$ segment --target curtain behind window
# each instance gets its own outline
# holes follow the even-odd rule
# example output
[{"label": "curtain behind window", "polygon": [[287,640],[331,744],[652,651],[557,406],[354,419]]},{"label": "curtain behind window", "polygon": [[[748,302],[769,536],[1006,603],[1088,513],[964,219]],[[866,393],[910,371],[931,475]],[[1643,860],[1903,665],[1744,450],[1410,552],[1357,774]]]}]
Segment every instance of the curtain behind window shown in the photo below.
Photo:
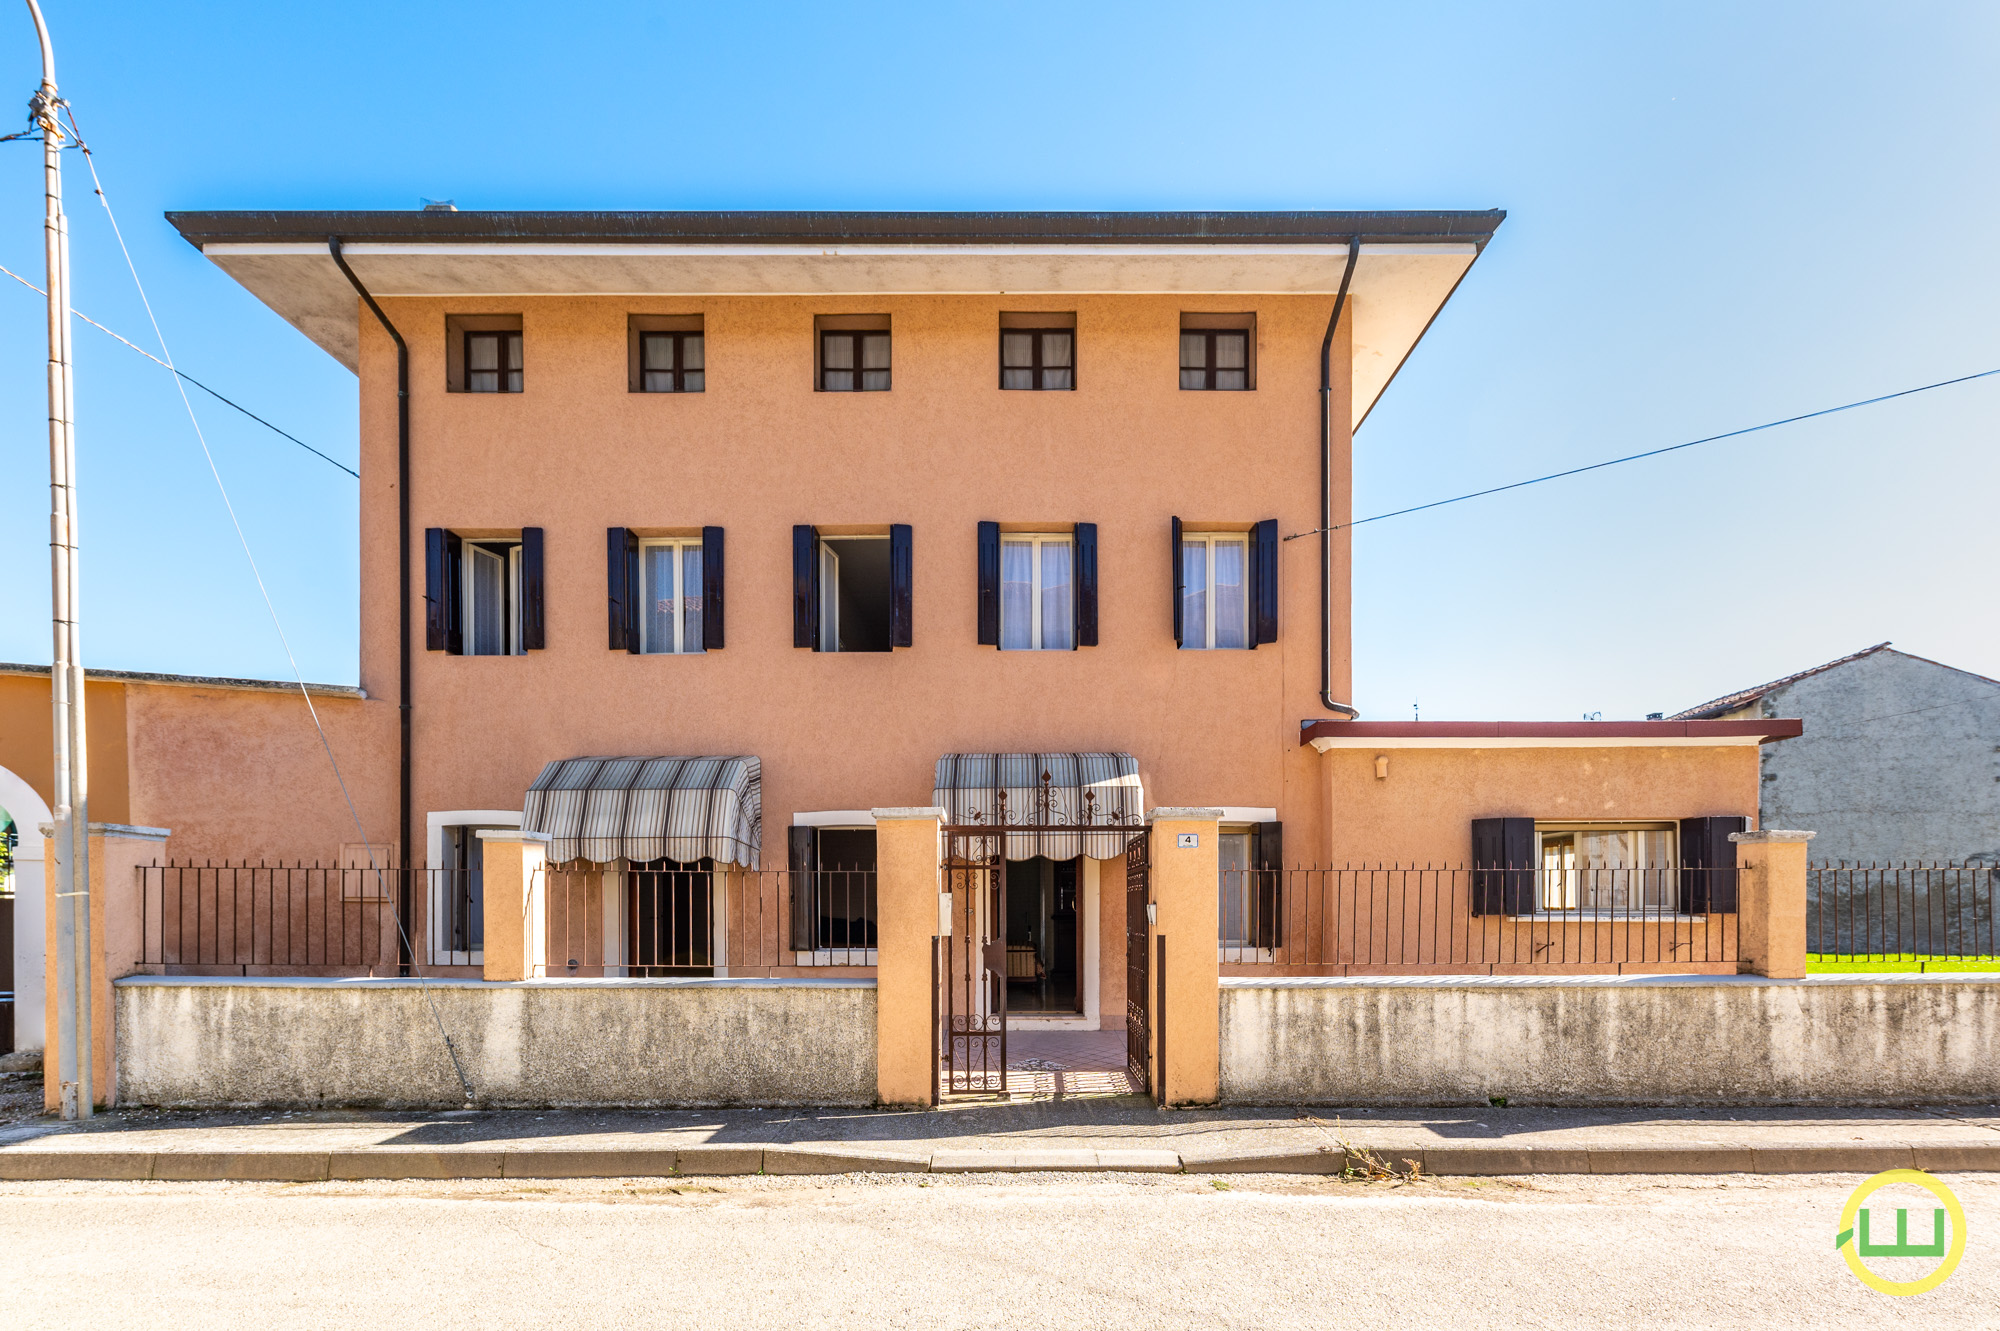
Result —
[{"label": "curtain behind window", "polygon": [[1074,616],[1072,574],[1072,546],[1067,542],[1050,541],[1042,544],[1041,645],[1043,649],[1070,649],[1073,645]]},{"label": "curtain behind window", "polygon": [[1185,647],[1200,648],[1207,646],[1208,600],[1208,580],[1207,547],[1199,542],[1187,542],[1182,547],[1182,639]]},{"label": "curtain behind window", "polygon": [[1247,574],[1246,543],[1240,540],[1216,541],[1213,545],[1213,610],[1215,617],[1214,648],[1247,648]]},{"label": "curtain behind window", "polygon": [[646,653],[669,653],[675,650],[675,549],[669,546],[649,546],[644,549],[644,580],[646,613],[643,646]]},{"label": "curtain behind window", "polygon": [[1001,568],[1001,649],[1006,650],[1027,649],[1033,647],[1033,543],[1025,541],[1003,541]]}]

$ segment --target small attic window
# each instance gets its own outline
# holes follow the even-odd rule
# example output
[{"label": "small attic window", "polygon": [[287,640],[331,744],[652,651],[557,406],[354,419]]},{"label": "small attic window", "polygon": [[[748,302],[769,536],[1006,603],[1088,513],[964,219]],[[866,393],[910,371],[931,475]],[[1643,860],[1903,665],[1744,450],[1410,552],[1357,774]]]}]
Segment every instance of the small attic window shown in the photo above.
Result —
[{"label": "small attic window", "polygon": [[456,393],[519,393],[523,391],[524,353],[521,315],[446,315],[446,352],[448,391]]}]

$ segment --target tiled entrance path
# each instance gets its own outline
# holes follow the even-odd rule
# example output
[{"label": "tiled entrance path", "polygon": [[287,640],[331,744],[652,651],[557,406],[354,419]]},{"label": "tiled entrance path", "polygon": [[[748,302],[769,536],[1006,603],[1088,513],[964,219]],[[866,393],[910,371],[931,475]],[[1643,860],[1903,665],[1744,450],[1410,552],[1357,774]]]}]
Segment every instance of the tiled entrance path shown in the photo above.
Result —
[{"label": "tiled entrance path", "polygon": [[1138,1094],[1126,1071],[1126,1034],[1119,1031],[1009,1030],[1007,1038],[1007,1087],[1010,1098],[1048,1100]]}]

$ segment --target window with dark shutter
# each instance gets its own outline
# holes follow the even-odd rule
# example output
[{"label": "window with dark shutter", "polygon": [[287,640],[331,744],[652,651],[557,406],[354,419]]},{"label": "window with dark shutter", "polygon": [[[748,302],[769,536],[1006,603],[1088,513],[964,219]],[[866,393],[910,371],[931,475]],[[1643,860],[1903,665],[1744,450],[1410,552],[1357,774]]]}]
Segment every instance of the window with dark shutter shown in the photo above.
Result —
[{"label": "window with dark shutter", "polygon": [[1261,948],[1275,948],[1283,946],[1284,928],[1283,912],[1285,872],[1281,821],[1255,823],[1252,827],[1251,866],[1256,892],[1256,931],[1255,945]]},{"label": "window with dark shutter", "polygon": [[543,648],[545,637],[541,528],[526,528],[519,539],[465,539],[445,529],[427,529],[425,549],[426,648],[466,656],[516,655]]},{"label": "window with dark shutter", "polygon": [[441,528],[428,528],[425,533],[426,613],[426,650],[458,654],[462,646],[458,629],[459,594],[457,585],[460,556],[460,538]]},{"label": "window with dark shutter", "polygon": [[1074,545],[1075,622],[1074,646],[1098,646],[1099,601],[1098,586],[1098,540],[1096,523],[1075,523],[1073,535]]},{"label": "window with dark shutter", "polygon": [[1278,604],[1278,561],[1279,541],[1276,519],[1267,519],[1256,524],[1250,534],[1250,626],[1249,645],[1253,647],[1277,642]]},{"label": "window with dark shutter", "polygon": [[820,600],[818,580],[819,541],[816,528],[802,524],[793,527],[794,607],[794,648],[817,649],[820,634],[818,613]]},{"label": "window with dark shutter", "polygon": [[544,554],[543,528],[524,528],[521,533],[519,587],[520,646],[523,651],[543,650],[546,644]]},{"label": "window with dark shutter", "polygon": [[907,524],[891,524],[889,544],[891,611],[891,647],[907,647],[913,646],[913,528]]},{"label": "window with dark shutter", "polygon": [[793,826],[788,829],[788,863],[791,889],[790,920],[791,947],[794,951],[807,952],[814,950],[817,939],[816,921],[818,913],[814,883],[817,861],[816,828]]},{"label": "window with dark shutter", "polygon": [[1678,911],[1683,914],[1734,913],[1738,907],[1737,845],[1729,839],[1730,834],[1747,831],[1747,816],[1713,816],[1683,819],[1679,823],[1680,861]]},{"label": "window with dark shutter", "polygon": [[1170,557],[1171,571],[1173,639],[1177,647],[1183,645],[1183,605],[1184,595],[1182,543],[1182,521],[1176,516],[1171,519]]},{"label": "window with dark shutter", "polygon": [[717,526],[706,526],[702,529],[701,620],[703,650],[721,650],[725,644],[724,528]]},{"label": "window with dark shutter", "polygon": [[1522,915],[1534,912],[1535,900],[1536,829],[1533,818],[1490,818],[1472,820],[1473,871],[1471,889],[1471,910],[1474,915]]},{"label": "window with dark shutter", "polygon": [[1000,643],[1000,587],[1001,573],[1000,532],[999,523],[982,521],[978,525],[977,545],[978,585],[977,620],[977,645],[998,647]]},{"label": "window with dark shutter", "polygon": [[638,540],[629,528],[615,527],[607,530],[608,643],[610,650],[638,653],[641,649],[638,621],[639,580],[638,573]]}]

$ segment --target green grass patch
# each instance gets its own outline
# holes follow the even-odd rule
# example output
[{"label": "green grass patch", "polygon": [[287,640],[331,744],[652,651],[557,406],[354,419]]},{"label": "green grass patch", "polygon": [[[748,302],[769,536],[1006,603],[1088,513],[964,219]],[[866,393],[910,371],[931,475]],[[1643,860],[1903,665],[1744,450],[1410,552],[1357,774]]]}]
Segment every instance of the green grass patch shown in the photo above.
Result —
[{"label": "green grass patch", "polygon": [[1907,954],[1892,954],[1867,957],[1839,957],[1808,953],[1807,968],[1809,974],[1914,973],[1942,973],[2000,971],[2000,956],[1946,957],[1923,957]]}]

